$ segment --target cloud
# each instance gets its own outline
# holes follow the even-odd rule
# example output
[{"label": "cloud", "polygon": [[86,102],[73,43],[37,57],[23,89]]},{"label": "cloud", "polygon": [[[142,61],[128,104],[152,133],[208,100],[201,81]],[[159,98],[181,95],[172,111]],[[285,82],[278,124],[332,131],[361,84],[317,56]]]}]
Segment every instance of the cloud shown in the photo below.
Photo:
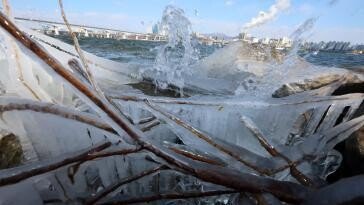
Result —
[{"label": "cloud", "polygon": [[225,1],[225,5],[230,6],[231,6],[236,2],[233,0],[223,0]]},{"label": "cloud", "polygon": [[331,0],[328,2],[329,6],[332,6],[336,4],[339,0]]},{"label": "cloud", "polygon": [[260,26],[272,20],[281,12],[290,8],[291,4],[290,0],[276,0],[275,4],[272,5],[267,12],[263,11],[260,11],[257,17],[252,18],[250,22],[249,22],[244,25],[243,30],[249,29]]}]

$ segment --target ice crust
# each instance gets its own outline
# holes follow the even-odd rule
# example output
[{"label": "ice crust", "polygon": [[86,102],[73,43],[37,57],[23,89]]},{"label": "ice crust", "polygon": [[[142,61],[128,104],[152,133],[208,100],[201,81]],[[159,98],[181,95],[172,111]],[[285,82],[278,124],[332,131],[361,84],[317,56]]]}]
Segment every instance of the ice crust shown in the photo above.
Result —
[{"label": "ice crust", "polygon": [[[269,155],[249,129],[243,124],[242,119],[247,119],[255,125],[273,146],[294,160],[299,160],[305,153],[319,156],[316,160],[300,164],[298,168],[305,174],[323,179],[337,168],[330,165],[341,163],[340,154],[332,150],[334,145],[345,139],[358,127],[363,126],[363,117],[350,120],[364,99],[362,94],[354,94],[339,96],[311,96],[309,92],[280,99],[271,98],[272,93],[283,84],[298,81],[323,75],[347,75],[346,71],[340,69],[317,67],[307,63],[296,57],[279,64],[254,60],[243,55],[245,51],[243,44],[236,42],[194,65],[195,75],[189,75],[184,80],[184,86],[209,95],[197,95],[187,98],[152,97],[119,89],[118,93],[149,99],[151,103],[176,116],[220,142],[243,154],[242,148],[251,153],[249,160],[262,166],[279,167],[286,162]],[[56,74],[33,54],[10,37],[4,30],[0,29],[1,42],[0,53],[0,107],[15,104],[39,105],[43,103],[55,104],[64,111],[87,115],[109,124],[119,134],[111,133],[78,121],[53,114],[24,110],[0,111],[0,128],[3,132],[14,133],[20,139],[25,155],[24,166],[31,166],[30,162],[42,162],[87,148],[106,139],[115,144],[130,140],[123,131],[115,125],[86,98]],[[152,167],[156,164],[145,160],[146,156],[155,157],[151,154],[143,152],[125,157],[116,156],[83,164],[77,172],[74,184],[68,177],[69,168],[62,168],[50,173],[28,179],[17,184],[0,187],[0,204],[5,204],[10,201],[19,204],[33,203],[40,204],[47,199],[65,201],[92,194],[116,181]],[[257,174],[254,170],[238,162],[197,137],[189,131],[142,102],[114,100],[118,108],[136,124],[142,119],[154,115],[162,124],[144,134],[151,142],[162,145],[176,144],[180,141],[191,150],[198,150],[206,156],[223,161],[229,167],[250,173]],[[120,87],[140,81],[138,73],[142,67],[114,62],[86,53],[86,57],[89,61],[91,70],[106,94],[111,94],[111,88]],[[35,32],[21,26],[23,30],[41,45],[68,69],[77,74],[68,64],[69,60],[78,58],[73,47],[57,40]],[[125,196],[164,190],[172,190],[178,186],[174,180],[179,173],[172,172],[162,177],[155,175],[123,188]],[[286,169],[270,177],[281,180],[296,181]],[[193,183],[197,183],[196,179],[185,176],[185,190]],[[349,108],[340,125],[336,124],[342,113]],[[11,194],[15,190],[26,197],[21,198]],[[9,170],[0,171],[0,176],[8,174]],[[345,128],[346,124],[353,125],[350,129]],[[303,114],[309,116],[304,122]],[[13,169],[25,169],[21,166]]]}]

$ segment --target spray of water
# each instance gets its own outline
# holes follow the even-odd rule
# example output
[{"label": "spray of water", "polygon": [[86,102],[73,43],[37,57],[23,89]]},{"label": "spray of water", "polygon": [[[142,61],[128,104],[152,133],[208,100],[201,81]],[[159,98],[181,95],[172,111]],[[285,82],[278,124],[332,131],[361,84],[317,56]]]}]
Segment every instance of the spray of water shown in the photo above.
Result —
[{"label": "spray of water", "polygon": [[[306,34],[310,32],[313,28],[315,24],[319,17],[314,17],[308,19],[301,24],[290,36],[293,41],[292,47],[288,53],[286,53],[281,63],[274,60],[268,62],[264,71],[264,74],[260,76],[253,76],[243,80],[240,86],[236,89],[235,94],[238,95],[262,95],[262,93],[271,94],[273,90],[278,89],[275,86],[283,84],[287,82],[287,80],[294,80],[291,78],[297,77],[304,74],[308,72],[308,68],[302,69],[305,66],[309,66],[305,63],[304,63],[297,53],[300,47],[300,43],[307,38]],[[271,51],[266,54],[270,55]]]},{"label": "spray of water", "polygon": [[191,37],[192,31],[190,22],[182,9],[171,6],[167,6],[164,11],[162,19],[159,28],[159,32],[168,36],[168,42],[159,48],[155,63],[152,69],[156,77],[155,83],[159,88],[164,89],[168,87],[168,85],[172,84],[180,88],[181,94],[184,86],[184,78],[189,76],[192,74],[191,65],[198,60],[195,50],[191,43]]}]

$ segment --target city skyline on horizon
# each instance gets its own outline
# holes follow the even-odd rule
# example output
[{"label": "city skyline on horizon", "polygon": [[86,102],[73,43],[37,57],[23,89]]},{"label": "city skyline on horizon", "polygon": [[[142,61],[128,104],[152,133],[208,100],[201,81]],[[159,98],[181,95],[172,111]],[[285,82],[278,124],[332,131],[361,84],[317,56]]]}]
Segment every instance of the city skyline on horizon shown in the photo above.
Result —
[{"label": "city skyline on horizon", "polygon": [[[138,32],[151,32],[152,28],[161,18],[165,6],[171,4],[183,9],[192,24],[193,31],[204,34],[221,33],[231,36],[236,36],[244,30],[259,38],[267,37],[274,38],[289,36],[306,20],[310,18],[317,18],[313,28],[304,34],[306,40],[315,42],[324,41],[348,41],[354,44],[364,44],[364,22],[358,19],[364,19],[364,3],[359,0],[349,0],[345,1],[333,0],[308,1],[298,0],[271,0],[267,1],[219,0],[214,1],[207,7],[202,0],[196,1],[189,0],[185,1],[179,0],[153,0],[143,5],[144,0],[110,0],[109,4],[94,0],[80,0],[76,1],[64,0],[64,6],[70,22],[76,24],[83,24],[93,26],[100,26]],[[57,0],[52,1],[36,0],[27,1],[21,0],[9,0],[15,16],[58,21],[62,21]]]}]

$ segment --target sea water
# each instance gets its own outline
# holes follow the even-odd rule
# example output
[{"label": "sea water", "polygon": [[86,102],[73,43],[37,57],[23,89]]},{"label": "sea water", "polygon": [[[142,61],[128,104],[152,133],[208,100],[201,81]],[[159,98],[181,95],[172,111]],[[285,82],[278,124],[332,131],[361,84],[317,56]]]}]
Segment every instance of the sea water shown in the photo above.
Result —
[{"label": "sea water", "polygon": [[[101,57],[120,62],[143,64],[152,66],[157,56],[158,52],[156,48],[166,43],[166,42],[139,41],[131,40],[101,39],[92,37],[79,37],[81,48],[91,53]],[[313,52],[307,53],[303,52],[299,52],[299,55],[305,58],[309,62],[315,65],[319,65],[333,67],[358,70],[359,69],[364,69],[364,55],[340,52]],[[198,58],[201,59],[210,55],[215,51],[222,48],[215,45],[197,44],[196,48],[198,52]],[[68,36],[53,36],[67,43],[72,44],[72,39]]]}]

